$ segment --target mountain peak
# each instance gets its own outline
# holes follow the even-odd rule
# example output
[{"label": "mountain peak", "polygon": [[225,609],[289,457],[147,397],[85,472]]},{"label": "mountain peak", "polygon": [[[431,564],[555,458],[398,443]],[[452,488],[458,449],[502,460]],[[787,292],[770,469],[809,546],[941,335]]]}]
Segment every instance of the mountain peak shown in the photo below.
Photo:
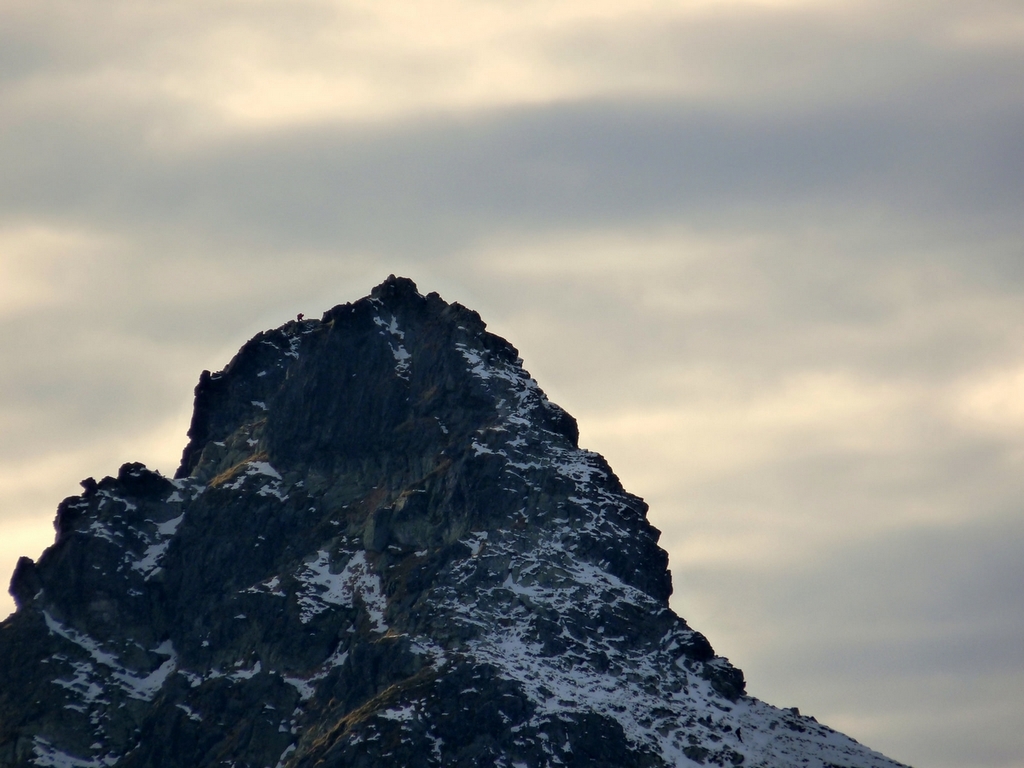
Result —
[{"label": "mountain peak", "polygon": [[386,280],[371,290],[370,297],[384,301],[397,300],[406,300],[414,298],[424,298],[419,294],[415,281],[404,277],[397,277],[392,273]]},{"label": "mountain peak", "polygon": [[490,333],[474,311],[419,292],[411,280],[391,276],[365,298],[329,309],[320,320],[295,320],[249,340],[222,371],[200,375],[188,443],[173,481],[133,463],[59,504],[56,543],[35,563],[23,557],[11,584],[19,609],[0,628],[0,766],[191,766],[227,763],[252,766],[681,766],[695,764],[890,768],[897,765],[806,717],[746,697],[743,675],[667,607],[672,582],[644,501],[626,492],[603,458],[579,447],[576,420],[546,398],[510,343]]}]

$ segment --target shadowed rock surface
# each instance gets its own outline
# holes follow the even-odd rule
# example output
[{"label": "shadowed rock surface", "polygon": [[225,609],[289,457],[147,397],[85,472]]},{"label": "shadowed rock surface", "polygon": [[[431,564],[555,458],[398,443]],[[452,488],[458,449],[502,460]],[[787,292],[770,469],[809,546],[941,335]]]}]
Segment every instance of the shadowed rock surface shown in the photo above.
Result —
[{"label": "shadowed rock surface", "polygon": [[578,448],[576,420],[545,398],[507,341],[488,333],[476,312],[418,292],[412,281],[391,277],[366,298],[255,336],[220,373],[201,375],[187,447],[173,481],[133,463],[58,505],[56,541],[36,563],[22,557],[10,585],[19,610],[0,625],[0,766],[57,766],[71,768],[222,765],[251,768],[476,766],[615,768],[714,765],[886,768],[899,765],[793,710],[779,710],[744,694],[744,677],[668,607],[670,576],[644,501],[626,492],[601,456]]}]

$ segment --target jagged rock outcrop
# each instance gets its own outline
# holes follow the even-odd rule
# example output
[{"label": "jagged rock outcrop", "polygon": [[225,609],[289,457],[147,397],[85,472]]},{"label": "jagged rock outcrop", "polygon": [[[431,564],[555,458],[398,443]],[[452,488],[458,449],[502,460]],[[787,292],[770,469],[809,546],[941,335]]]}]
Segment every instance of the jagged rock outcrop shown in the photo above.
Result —
[{"label": "jagged rock outcrop", "polygon": [[626,492],[602,457],[579,448],[575,420],[545,398],[508,342],[488,333],[478,314],[393,276],[363,299],[255,336],[220,373],[201,374],[188,443],[173,481],[134,463],[61,502],[55,542],[37,562],[21,559],[10,586],[19,610],[0,625],[0,766],[241,766],[274,768],[422,766],[577,766],[614,768],[713,765],[891,768],[897,764],[793,710],[779,710],[744,694],[744,677],[668,607],[670,576],[644,501]]}]

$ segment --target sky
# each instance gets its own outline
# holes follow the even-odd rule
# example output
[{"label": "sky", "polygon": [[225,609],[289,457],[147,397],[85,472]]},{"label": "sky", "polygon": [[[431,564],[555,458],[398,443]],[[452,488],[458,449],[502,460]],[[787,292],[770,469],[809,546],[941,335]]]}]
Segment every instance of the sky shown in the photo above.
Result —
[{"label": "sky", "polygon": [[673,607],[746,673],[750,694],[805,713],[917,768],[1021,768],[1024,764],[1024,59],[1024,9],[1018,0],[517,0],[202,0],[0,0],[0,572],[52,544],[54,509],[85,477],[111,475],[128,460],[173,474],[185,443],[194,386],[202,369],[219,370],[250,335],[363,296],[392,272],[481,312],[490,329],[514,343],[542,388],[580,421],[581,444],[606,456],[628,490],[647,499],[674,576]]}]

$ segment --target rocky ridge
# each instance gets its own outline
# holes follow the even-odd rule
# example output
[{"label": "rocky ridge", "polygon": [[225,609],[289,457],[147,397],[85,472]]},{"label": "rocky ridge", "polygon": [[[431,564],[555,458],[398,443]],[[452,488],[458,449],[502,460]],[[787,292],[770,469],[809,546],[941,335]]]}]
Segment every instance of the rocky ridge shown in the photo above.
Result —
[{"label": "rocky ridge", "polygon": [[10,585],[19,610],[0,625],[0,766],[227,766],[271,768],[411,766],[602,767],[718,765],[889,768],[899,765],[811,719],[744,695],[744,677],[668,607],[671,579],[643,500],[626,492],[601,456],[579,448],[576,421],[544,396],[509,343],[489,333],[476,312],[419,292],[410,280],[391,277],[365,298],[255,336],[220,373],[202,373],[182,464],[172,480],[137,464],[125,464],[115,477],[83,481],[84,492],[58,505],[56,542],[35,562],[22,557]]}]

